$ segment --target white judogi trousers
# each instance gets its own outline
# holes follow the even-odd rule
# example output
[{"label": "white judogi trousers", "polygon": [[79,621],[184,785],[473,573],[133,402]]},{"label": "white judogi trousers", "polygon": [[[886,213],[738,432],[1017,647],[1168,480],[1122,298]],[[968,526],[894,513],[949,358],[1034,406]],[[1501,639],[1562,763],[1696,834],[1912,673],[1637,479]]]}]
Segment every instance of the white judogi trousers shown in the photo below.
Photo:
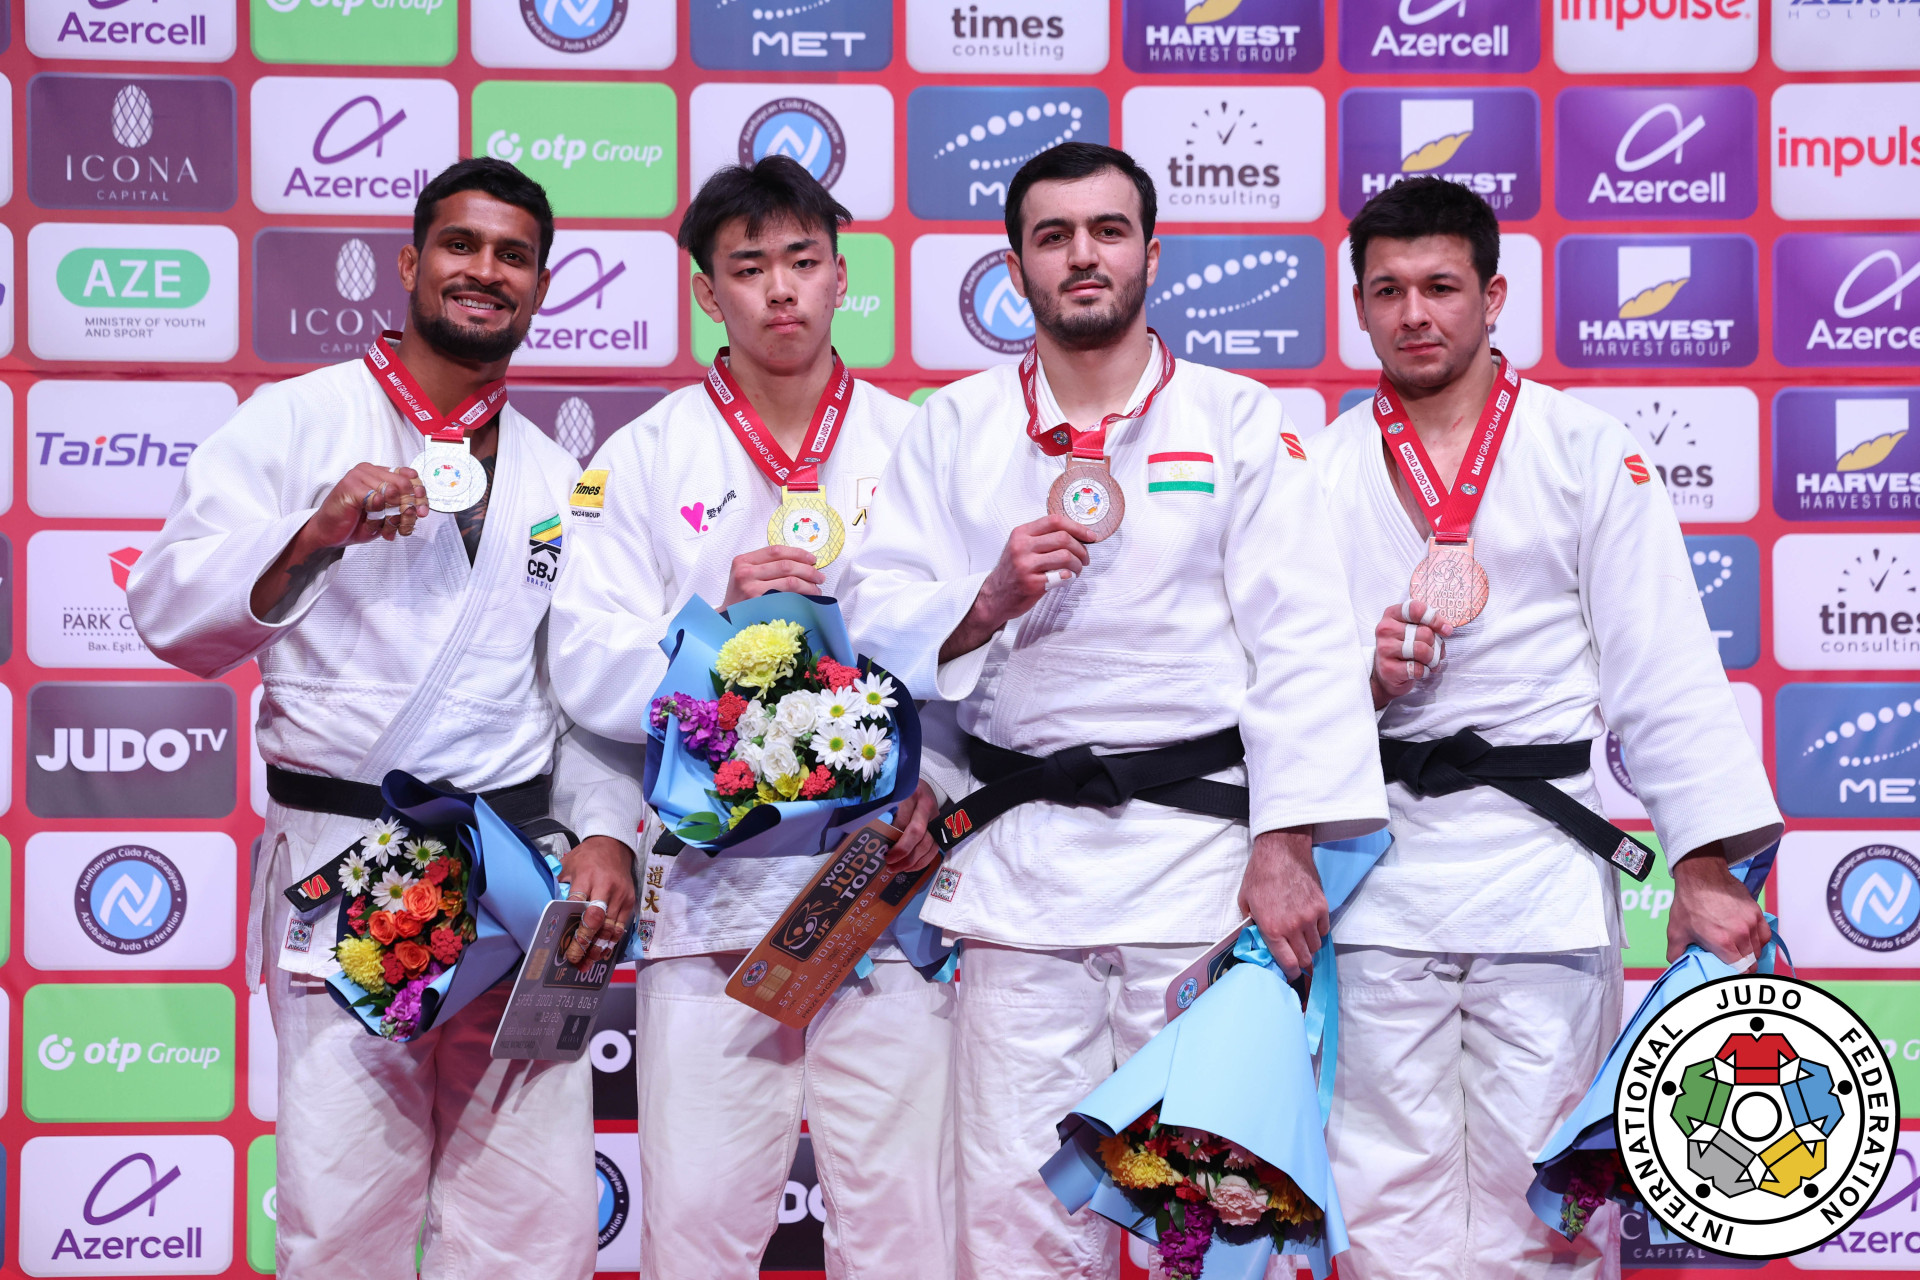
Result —
[{"label": "white judogi trousers", "polygon": [[1618,1211],[1603,1207],[1584,1234],[1571,1243],[1539,1222],[1526,1201],[1534,1156],[1588,1089],[1620,1026],[1623,980],[1618,948],[1515,954],[1440,953],[1337,946],[1340,994],[1339,1071],[1327,1138],[1352,1246],[1339,1260],[1341,1280],[1589,1280],[1618,1277]]},{"label": "white judogi trousers", "polygon": [[928,982],[905,961],[879,961],[866,979],[850,978],[805,1032],[785,1026],[723,994],[725,984],[744,952],[665,958],[641,964],[636,977],[639,1148],[645,1204],[641,1219],[641,1274],[649,1280],[754,1280],[778,1216],[805,1113],[824,1202],[826,1274],[832,1280],[951,1280],[953,1245],[949,1071],[953,997],[950,985]]}]

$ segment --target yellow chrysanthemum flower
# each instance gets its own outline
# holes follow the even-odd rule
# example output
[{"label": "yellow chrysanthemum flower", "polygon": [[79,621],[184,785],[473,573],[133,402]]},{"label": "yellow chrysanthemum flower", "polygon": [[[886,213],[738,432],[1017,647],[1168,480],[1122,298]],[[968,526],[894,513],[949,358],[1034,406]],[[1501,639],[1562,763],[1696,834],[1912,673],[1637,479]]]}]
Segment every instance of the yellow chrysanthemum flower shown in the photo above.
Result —
[{"label": "yellow chrysanthemum flower", "polygon": [[733,806],[729,811],[728,822],[729,829],[735,826],[754,808],[760,803],[760,798],[756,798]]},{"label": "yellow chrysanthemum flower", "polygon": [[347,977],[371,995],[383,995],[388,989],[383,977],[382,966],[382,947],[371,938],[350,938],[336,945],[335,955]]},{"label": "yellow chrysanthemum flower", "polygon": [[724,643],[716,658],[715,669],[728,684],[764,691],[793,673],[804,629],[797,623],[781,619],[745,627]]},{"label": "yellow chrysanthemum flower", "polygon": [[1183,1179],[1165,1159],[1151,1152],[1134,1148],[1122,1134],[1102,1138],[1099,1148],[1102,1160],[1115,1183],[1123,1188],[1138,1189],[1177,1185]]}]

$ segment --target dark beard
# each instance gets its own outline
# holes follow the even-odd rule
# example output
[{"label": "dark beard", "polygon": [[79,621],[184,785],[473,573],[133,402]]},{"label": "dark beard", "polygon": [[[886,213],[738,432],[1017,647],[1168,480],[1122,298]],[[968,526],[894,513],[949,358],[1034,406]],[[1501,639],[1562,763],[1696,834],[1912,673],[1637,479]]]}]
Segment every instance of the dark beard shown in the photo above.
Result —
[{"label": "dark beard", "polygon": [[1075,350],[1091,350],[1111,345],[1132,325],[1144,308],[1146,277],[1144,270],[1123,281],[1109,308],[1068,310],[1060,299],[1065,289],[1089,279],[1106,281],[1099,272],[1074,272],[1062,285],[1060,291],[1052,294],[1037,293],[1030,299],[1036,325],[1063,347]]},{"label": "dark beard", "polygon": [[[454,360],[479,364],[488,364],[508,359],[525,338],[527,324],[511,325],[504,331],[490,332],[467,326],[448,318],[443,312],[428,314],[422,311],[420,295],[416,292],[410,299],[411,330],[440,354]],[[499,298],[497,293],[487,289],[488,296]]]}]

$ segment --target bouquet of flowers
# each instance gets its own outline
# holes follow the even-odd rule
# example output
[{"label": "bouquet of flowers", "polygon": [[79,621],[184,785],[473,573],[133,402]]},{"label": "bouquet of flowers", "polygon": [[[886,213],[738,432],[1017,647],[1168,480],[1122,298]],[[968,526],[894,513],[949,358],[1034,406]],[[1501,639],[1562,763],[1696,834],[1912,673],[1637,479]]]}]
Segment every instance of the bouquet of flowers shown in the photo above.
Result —
[{"label": "bouquet of flowers", "polygon": [[343,973],[366,993],[356,1002],[380,1017],[380,1035],[405,1041],[417,1031],[422,1011],[422,994],[429,985],[457,961],[478,930],[467,905],[468,862],[443,841],[429,837],[410,839],[411,831],[396,820],[376,820],[356,847],[348,852],[337,875],[345,897],[343,910],[346,934],[333,949]]},{"label": "bouquet of flowers", "polygon": [[[919,729],[912,701],[883,670],[854,658],[837,604],[778,592],[734,607],[724,618],[696,597],[676,617],[663,644],[673,659],[651,706],[646,782],[648,800],[675,836],[692,846],[742,856],[815,853],[823,847],[826,833],[905,798],[918,783]],[[783,826],[778,839],[757,839]]]}]

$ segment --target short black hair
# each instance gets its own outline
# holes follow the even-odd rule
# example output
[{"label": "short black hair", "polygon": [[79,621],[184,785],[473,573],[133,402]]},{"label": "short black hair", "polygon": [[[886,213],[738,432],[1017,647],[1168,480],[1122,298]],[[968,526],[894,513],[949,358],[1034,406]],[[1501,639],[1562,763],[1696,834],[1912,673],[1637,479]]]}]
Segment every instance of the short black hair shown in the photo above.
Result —
[{"label": "short black hair", "polygon": [[424,251],[426,240],[441,201],[460,192],[477,190],[529,213],[537,222],[539,233],[539,266],[544,269],[554,238],[554,216],[545,189],[512,164],[492,157],[470,157],[458,161],[433,178],[420,193],[415,205],[413,225],[413,241],[416,251]]},{"label": "short black hair", "polygon": [[1473,264],[1483,290],[1499,269],[1500,231],[1497,215],[1483,198],[1458,182],[1429,176],[1405,179],[1370,198],[1348,225],[1350,255],[1355,278],[1364,288],[1366,249],[1373,239],[1412,240],[1434,235],[1455,236],[1468,241]]},{"label": "short black hair", "polygon": [[1005,226],[1010,245],[1016,254],[1020,253],[1023,236],[1021,219],[1024,197],[1031,186],[1040,181],[1069,181],[1087,177],[1109,169],[1118,171],[1133,182],[1140,199],[1143,236],[1149,240],[1153,236],[1157,212],[1157,196],[1152,177],[1124,151],[1104,145],[1082,142],[1066,142],[1048,149],[1029,159],[1017,172],[1006,191]]},{"label": "short black hair", "polygon": [[712,252],[720,229],[734,219],[745,218],[748,238],[756,237],[770,221],[791,220],[800,227],[815,226],[825,228],[833,253],[837,254],[838,229],[852,221],[851,213],[802,165],[786,155],[767,155],[750,167],[729,164],[710,175],[685,210],[678,232],[678,245],[692,256],[702,273],[712,275]]}]

